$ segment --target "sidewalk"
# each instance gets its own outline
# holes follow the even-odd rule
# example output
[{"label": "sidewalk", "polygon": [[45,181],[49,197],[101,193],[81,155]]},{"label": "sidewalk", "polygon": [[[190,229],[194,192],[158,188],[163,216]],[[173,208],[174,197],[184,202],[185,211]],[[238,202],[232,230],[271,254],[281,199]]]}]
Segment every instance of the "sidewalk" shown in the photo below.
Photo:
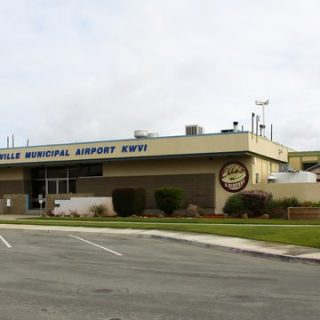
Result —
[{"label": "sidewalk", "polygon": [[[42,230],[56,232],[76,232],[87,233],[110,234],[122,234],[133,235],[139,237],[144,237],[156,239],[162,239],[180,241],[204,247],[209,247],[224,251],[235,252],[254,256],[258,256],[281,259],[281,260],[320,263],[320,249],[308,247],[282,244],[259,241],[233,237],[200,234],[183,232],[178,232],[154,230],[128,229],[97,228],[85,227],[44,226],[0,224],[0,231],[5,229],[20,230]],[[3,216],[0,217],[3,221]]]}]

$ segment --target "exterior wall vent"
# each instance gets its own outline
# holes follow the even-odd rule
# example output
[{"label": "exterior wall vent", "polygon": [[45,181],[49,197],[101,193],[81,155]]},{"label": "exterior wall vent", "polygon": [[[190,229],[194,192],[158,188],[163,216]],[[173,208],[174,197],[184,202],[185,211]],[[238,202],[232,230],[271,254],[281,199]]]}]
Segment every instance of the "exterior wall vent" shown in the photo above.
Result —
[{"label": "exterior wall vent", "polygon": [[186,125],[185,128],[185,132],[187,136],[196,135],[200,135],[204,133],[204,131],[203,127],[202,127],[198,125]]}]

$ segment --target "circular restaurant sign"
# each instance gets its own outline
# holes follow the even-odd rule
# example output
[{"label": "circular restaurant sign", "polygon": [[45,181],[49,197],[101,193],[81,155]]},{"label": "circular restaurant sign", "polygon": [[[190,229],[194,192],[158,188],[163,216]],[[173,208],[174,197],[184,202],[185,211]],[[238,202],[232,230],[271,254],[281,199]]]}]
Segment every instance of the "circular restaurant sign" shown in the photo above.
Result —
[{"label": "circular restaurant sign", "polygon": [[232,162],[225,164],[220,171],[219,177],[220,183],[225,190],[229,192],[236,192],[240,191],[245,188],[248,182],[249,178],[249,173],[247,169],[242,163],[238,162]]}]

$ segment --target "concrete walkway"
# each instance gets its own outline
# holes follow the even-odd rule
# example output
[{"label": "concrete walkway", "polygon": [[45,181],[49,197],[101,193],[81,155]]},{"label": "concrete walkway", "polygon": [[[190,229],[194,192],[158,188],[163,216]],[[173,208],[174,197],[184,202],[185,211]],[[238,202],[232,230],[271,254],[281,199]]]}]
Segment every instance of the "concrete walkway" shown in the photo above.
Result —
[{"label": "concrete walkway", "polygon": [[[250,240],[241,238],[222,236],[200,234],[183,232],[179,232],[155,230],[125,229],[102,228],[80,227],[47,226],[0,224],[0,231],[5,229],[20,230],[42,230],[56,232],[72,232],[91,233],[106,234],[131,235],[139,237],[145,237],[170,240],[181,241],[195,245],[206,247],[211,247],[220,250],[235,252],[256,256],[260,256],[281,259],[281,260],[320,263],[320,249],[300,246],[273,243],[262,241]],[[27,216],[8,216],[0,215],[0,220],[11,220],[20,218],[24,218]]]}]

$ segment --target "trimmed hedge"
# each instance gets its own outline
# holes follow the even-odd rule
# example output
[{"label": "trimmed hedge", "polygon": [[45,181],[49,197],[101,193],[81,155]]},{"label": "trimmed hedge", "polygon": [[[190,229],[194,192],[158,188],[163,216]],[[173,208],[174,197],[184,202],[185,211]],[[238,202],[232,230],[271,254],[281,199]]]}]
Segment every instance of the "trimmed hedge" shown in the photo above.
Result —
[{"label": "trimmed hedge", "polygon": [[124,188],[121,188],[113,190],[112,195],[112,200],[114,209],[117,214],[122,217],[127,217],[133,215],[141,215],[145,207],[145,189]]},{"label": "trimmed hedge", "polygon": [[251,190],[253,191],[244,191],[233,195],[228,198],[224,206],[223,210],[224,212],[233,216],[240,216],[245,213],[250,217],[256,217],[266,213],[266,209],[268,205],[272,198],[272,194],[262,191]]},{"label": "trimmed hedge", "polygon": [[172,214],[174,210],[179,209],[182,207],[183,197],[183,193],[182,189],[178,188],[170,187],[162,187],[164,188],[160,188],[156,189],[154,194],[156,203],[158,208],[159,209],[163,211],[168,215]]},{"label": "trimmed hedge", "polygon": [[246,211],[242,197],[243,196],[239,193],[236,193],[236,194],[231,195],[227,200],[223,208],[223,212],[228,214],[231,215],[235,215],[237,216],[247,212]]},{"label": "trimmed hedge", "polygon": [[244,206],[248,211],[247,213],[249,217],[255,217],[260,216],[265,213],[266,205],[267,207],[268,202],[270,202],[272,198],[272,194],[264,191],[254,190],[250,191],[244,191],[241,193],[242,199]]}]

